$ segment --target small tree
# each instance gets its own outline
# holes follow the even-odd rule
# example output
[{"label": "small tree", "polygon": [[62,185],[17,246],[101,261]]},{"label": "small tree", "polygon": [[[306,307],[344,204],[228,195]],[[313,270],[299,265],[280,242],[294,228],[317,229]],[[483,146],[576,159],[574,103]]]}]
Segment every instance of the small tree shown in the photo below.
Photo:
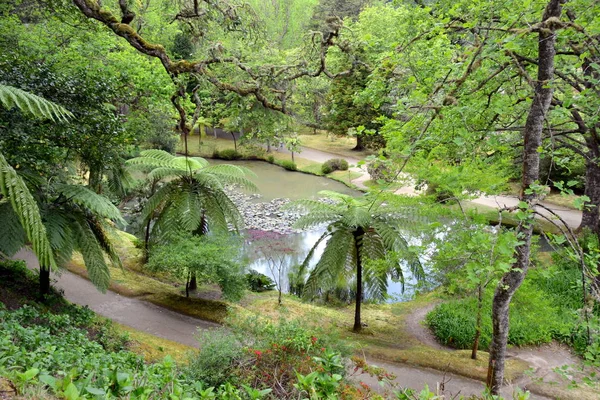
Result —
[{"label": "small tree", "polygon": [[404,282],[404,274],[401,261],[405,261],[414,277],[418,280],[423,279],[425,274],[417,256],[411,251],[404,235],[404,230],[415,222],[406,211],[385,205],[385,197],[375,197],[355,198],[334,192],[322,191],[334,204],[313,200],[301,200],[291,204],[307,213],[294,224],[298,228],[303,229],[320,226],[327,223],[327,229],[309,252],[302,266],[305,271],[320,243],[326,242],[325,249],[317,264],[310,273],[304,289],[304,295],[309,296],[317,293],[323,288],[335,287],[342,278],[348,281],[351,277],[355,277],[355,318],[353,330],[358,333],[362,330],[361,309],[365,290],[374,298],[384,298],[387,292],[388,277]]},{"label": "small tree", "polygon": [[433,259],[435,268],[442,270],[446,278],[450,280],[449,287],[474,293],[477,297],[477,312],[471,358],[476,360],[481,335],[482,313],[485,288],[496,282],[502,274],[509,270],[511,264],[514,260],[514,248],[517,242],[514,232],[504,231],[500,228],[496,231],[492,231],[489,227],[477,224],[470,220],[466,220],[462,222],[457,222],[437,246],[437,250]]},{"label": "small tree", "polygon": [[294,255],[297,255],[297,250],[290,247],[286,239],[286,235],[276,232],[268,231],[252,230],[248,232],[249,238],[252,244],[252,252],[256,258],[265,261],[274,281],[278,294],[278,304],[282,306],[282,295],[283,289],[286,284],[285,280],[292,260]]},{"label": "small tree", "polygon": [[147,267],[153,271],[163,272],[185,281],[185,295],[189,298],[191,277],[195,275],[200,282],[217,284],[221,289],[225,298],[232,300],[240,300],[246,285],[239,250],[240,246],[233,237],[217,236],[197,236],[181,233],[170,237],[166,244],[155,246],[151,249],[149,261]]}]

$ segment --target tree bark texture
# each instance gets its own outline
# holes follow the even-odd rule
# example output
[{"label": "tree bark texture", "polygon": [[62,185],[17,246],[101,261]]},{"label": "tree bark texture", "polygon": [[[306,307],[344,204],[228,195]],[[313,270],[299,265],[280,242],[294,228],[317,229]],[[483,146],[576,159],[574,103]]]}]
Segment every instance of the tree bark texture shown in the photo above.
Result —
[{"label": "tree bark texture", "polygon": [[[550,107],[553,93],[552,82],[554,75],[554,67],[556,31],[560,24],[556,23],[562,12],[562,5],[566,0],[550,0],[545,9],[539,30],[538,39],[538,57],[539,63],[532,104],[525,123],[524,138],[522,188],[520,196],[520,200],[527,203],[528,209],[532,209],[539,195],[535,192],[527,192],[528,189],[539,180],[539,155],[538,150],[542,142],[542,133],[547,113]],[[492,308],[492,320],[493,330],[489,362],[487,384],[492,394],[498,395],[504,379],[506,350],[509,328],[509,305],[514,294],[524,280],[530,261],[531,240],[533,229],[533,214],[521,222],[517,228],[517,236],[521,243],[516,249],[516,260],[509,272],[504,274],[495,291]]]},{"label": "tree bark texture", "polygon": [[353,232],[356,255],[356,295],[355,316],[355,320],[353,330],[355,332],[359,332],[362,330],[361,313],[361,307],[363,292],[362,273],[361,248],[362,238],[364,234],[364,230],[360,227]]},{"label": "tree bark texture", "polygon": [[585,190],[585,194],[590,200],[586,202],[582,214],[582,221],[579,229],[588,229],[593,233],[600,236],[600,147],[600,143],[598,143],[596,130],[594,128],[586,137],[586,143],[588,150],[588,157],[586,161]]}]

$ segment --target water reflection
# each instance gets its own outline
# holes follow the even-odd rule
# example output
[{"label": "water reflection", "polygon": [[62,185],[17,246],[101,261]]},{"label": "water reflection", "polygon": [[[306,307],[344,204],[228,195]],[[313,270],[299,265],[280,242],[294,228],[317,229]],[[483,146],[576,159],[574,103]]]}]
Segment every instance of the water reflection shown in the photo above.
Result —
[{"label": "water reflection", "polygon": [[[271,243],[271,247],[262,240],[253,240],[249,234],[245,244],[245,253],[249,258],[248,269],[252,269],[268,276],[275,281],[281,276],[280,284],[286,294],[289,290],[289,284],[288,273],[293,270],[293,267],[302,263],[312,248],[325,231],[325,227],[317,230],[268,238],[266,242]],[[401,283],[388,279],[388,302],[407,301],[414,297],[417,287],[416,281],[407,268],[403,268],[405,276],[405,289],[403,294]],[[326,241],[322,241],[317,247],[309,265],[309,270],[314,267],[322,255],[326,245]],[[268,248],[269,254],[265,254],[264,248]],[[285,250],[294,248],[293,252]],[[426,259],[421,260],[425,266]],[[416,242],[417,239],[410,239]]]}]

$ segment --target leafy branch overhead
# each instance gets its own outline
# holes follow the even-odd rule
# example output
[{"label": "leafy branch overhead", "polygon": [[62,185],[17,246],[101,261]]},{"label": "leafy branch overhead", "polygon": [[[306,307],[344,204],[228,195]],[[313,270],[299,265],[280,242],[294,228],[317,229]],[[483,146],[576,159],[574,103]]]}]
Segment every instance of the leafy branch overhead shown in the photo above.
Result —
[{"label": "leafy branch overhead", "polygon": [[[287,87],[289,83],[304,77],[315,77],[323,75],[332,79],[351,74],[353,67],[362,63],[355,57],[350,69],[334,73],[327,68],[326,61],[328,50],[335,47],[344,52],[348,50],[348,43],[338,41],[342,24],[340,18],[329,18],[326,32],[312,32],[310,36],[310,48],[307,52],[308,56],[294,63],[282,65],[264,65],[256,66],[235,55],[225,54],[227,51],[220,42],[214,44],[203,60],[173,60],[164,46],[147,40],[131,24],[136,15],[130,9],[126,1],[119,1],[122,16],[120,18],[97,0],[73,0],[74,4],[81,10],[86,17],[97,20],[106,26],[140,52],[149,56],[158,58],[166,71],[175,80],[180,75],[186,74],[205,79],[221,91],[236,93],[241,96],[253,96],[266,108],[287,113],[286,103],[288,96]],[[203,36],[202,24],[212,21],[227,27],[228,31],[235,30],[248,19],[252,21],[254,15],[241,3],[218,1],[201,1],[195,0],[191,9],[183,9],[175,16],[175,20],[184,21],[192,27],[198,36]],[[214,67],[221,65],[234,66],[244,76],[235,85],[221,78]],[[254,29],[251,22],[247,34],[251,34]]]}]

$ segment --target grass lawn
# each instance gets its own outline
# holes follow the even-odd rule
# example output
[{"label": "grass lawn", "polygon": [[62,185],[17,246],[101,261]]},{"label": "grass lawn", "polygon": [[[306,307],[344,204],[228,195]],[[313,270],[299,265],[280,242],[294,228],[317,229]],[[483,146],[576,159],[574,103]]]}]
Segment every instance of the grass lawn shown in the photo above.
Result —
[{"label": "grass lawn", "polygon": [[347,157],[356,158],[361,159],[373,153],[369,151],[356,151],[352,150],[356,145],[356,139],[348,137],[338,137],[334,135],[330,135],[326,132],[320,131],[316,134],[308,134],[298,135],[303,146]]}]

